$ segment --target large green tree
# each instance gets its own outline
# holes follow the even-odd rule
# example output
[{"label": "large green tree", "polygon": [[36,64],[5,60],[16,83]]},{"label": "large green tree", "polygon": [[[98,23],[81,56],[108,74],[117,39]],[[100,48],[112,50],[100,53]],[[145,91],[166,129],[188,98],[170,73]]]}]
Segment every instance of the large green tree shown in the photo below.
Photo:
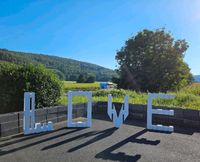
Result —
[{"label": "large green tree", "polygon": [[158,29],[154,31],[148,30],[144,30],[140,32],[135,36],[132,37],[125,42],[125,46],[121,48],[121,50],[117,52],[116,59],[119,65],[119,69],[117,69],[118,75],[119,73],[118,86],[121,88],[128,89],[132,89],[140,91],[159,92],[165,92],[171,90],[178,89],[189,84],[192,80],[192,76],[190,72],[190,69],[183,59],[184,59],[185,53],[188,48],[188,43],[184,40],[176,40],[172,37],[171,33],[165,31],[165,29]]}]

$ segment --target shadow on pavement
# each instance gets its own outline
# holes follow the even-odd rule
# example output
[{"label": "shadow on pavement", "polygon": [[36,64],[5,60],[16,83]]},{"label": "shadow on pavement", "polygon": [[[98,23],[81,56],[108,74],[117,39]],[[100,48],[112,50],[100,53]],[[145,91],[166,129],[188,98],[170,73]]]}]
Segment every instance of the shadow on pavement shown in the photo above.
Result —
[{"label": "shadow on pavement", "polygon": [[113,151],[117,149],[130,142],[135,143],[150,145],[158,145],[160,142],[160,140],[151,141],[145,138],[137,139],[140,136],[149,131],[145,129],[133,135],[118,143],[110,147],[99,153],[95,156],[95,158],[100,159],[108,160],[119,161],[125,161],[129,162],[129,161],[133,162],[139,160],[141,157],[141,155],[137,154],[134,156],[126,155],[126,154],[121,152],[117,153],[113,153]]},{"label": "shadow on pavement", "polygon": [[[35,134],[26,135],[22,134],[15,135],[11,137],[1,141],[0,142],[1,143],[3,144],[0,144],[0,147],[3,147],[14,144],[25,141],[31,139],[32,139],[43,136],[49,134],[63,130],[68,130],[70,129],[65,127],[61,128],[60,128],[52,131],[39,133]],[[71,129],[76,129],[74,128],[70,128]],[[5,141],[9,141],[10,142],[5,142]],[[11,140],[14,139],[16,140]],[[16,138],[18,139],[15,139]]]},{"label": "shadow on pavement", "polygon": [[43,148],[42,150],[45,150],[54,148],[65,144],[75,140],[80,139],[86,138],[92,136],[94,136],[100,134],[99,136],[96,137],[98,138],[94,137],[95,138],[91,141],[87,142],[84,144],[77,147],[73,148],[74,149],[69,152],[71,152],[79,149],[90,144],[100,140],[109,136],[117,129],[115,128],[110,128],[102,131],[96,132],[98,131],[93,131],[85,133],[82,134],[71,138],[65,140],[54,144],[48,146]]},{"label": "shadow on pavement", "polygon": [[[84,128],[77,128],[79,129],[74,129],[70,131],[60,134],[47,138],[40,140],[37,141],[23,146],[16,148],[6,151],[4,151],[0,150],[0,155],[3,155],[15,152],[16,151],[17,151],[33,146],[41,143],[46,142],[50,140],[52,140],[60,137],[66,135],[82,130]],[[3,147],[6,146],[17,143],[18,142],[23,142],[24,140],[33,139],[33,137],[31,136],[29,137],[27,137],[27,138],[16,141],[13,141],[9,143],[9,142],[7,143],[3,146],[2,146],[3,144],[0,146]],[[42,135],[44,135],[43,133]],[[36,137],[38,137],[37,135]]]},{"label": "shadow on pavement", "polygon": [[80,135],[76,136],[72,138],[70,138],[60,142],[47,146],[41,149],[42,150],[44,151],[45,150],[51,149],[65,144],[71,142],[75,140],[86,138],[90,136],[92,136],[96,134],[96,131],[89,131],[91,132],[84,133]]},{"label": "shadow on pavement", "polygon": [[96,136],[92,139],[82,144],[68,150],[68,152],[72,152],[80,149],[84,147],[94,143],[107,137],[113,134],[117,129],[118,128],[111,128],[107,129],[103,131],[101,131],[95,134],[96,135],[98,136]]}]

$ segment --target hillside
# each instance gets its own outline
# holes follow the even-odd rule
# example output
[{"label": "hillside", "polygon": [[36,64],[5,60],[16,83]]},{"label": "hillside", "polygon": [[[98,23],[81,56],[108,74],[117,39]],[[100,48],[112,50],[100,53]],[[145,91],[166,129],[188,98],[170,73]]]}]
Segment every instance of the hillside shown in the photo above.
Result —
[{"label": "hillside", "polygon": [[112,70],[108,69],[94,64],[83,62],[71,59],[54,56],[45,55],[43,54],[27,53],[21,52],[11,51],[4,49],[0,49],[0,61],[5,61],[20,64],[27,63],[40,64],[44,64],[47,68],[55,70],[56,73],[62,78],[66,80],[77,80],[77,77],[81,74],[92,74],[96,76],[96,80],[99,81],[107,81],[111,80],[112,76],[114,76],[117,74]]}]

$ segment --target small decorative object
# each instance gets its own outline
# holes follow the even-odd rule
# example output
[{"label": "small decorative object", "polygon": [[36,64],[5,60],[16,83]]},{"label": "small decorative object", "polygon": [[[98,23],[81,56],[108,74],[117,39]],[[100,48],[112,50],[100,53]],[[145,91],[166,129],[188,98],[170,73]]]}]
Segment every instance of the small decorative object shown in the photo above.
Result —
[{"label": "small decorative object", "polygon": [[158,98],[172,99],[175,98],[175,95],[165,94],[149,93],[148,96],[147,114],[147,129],[154,130],[163,131],[167,131],[172,132],[174,131],[174,127],[172,126],[164,126],[160,124],[154,125],[152,123],[152,114],[168,115],[173,116],[174,114],[174,110],[170,110],[156,109],[152,109],[152,103],[153,99]]},{"label": "small decorative object", "polygon": [[[70,127],[91,127],[92,110],[92,92],[86,91],[69,91],[68,94],[68,119],[67,126]],[[87,109],[87,118],[86,122],[79,121],[75,122],[72,122],[72,117],[73,113],[72,115],[73,104],[72,99],[74,96],[86,96],[88,98]]]},{"label": "small decorative object", "polygon": [[24,95],[24,115],[23,126],[24,134],[26,135],[36,133],[44,132],[53,130],[53,124],[50,120],[48,123],[49,124],[43,123],[44,124],[39,123],[35,123],[35,93],[33,92],[25,92]]},{"label": "small decorative object", "polygon": [[110,93],[108,96],[108,107],[107,112],[111,120],[113,120],[114,126],[118,128],[121,127],[121,126],[127,117],[129,113],[129,109],[128,96],[125,96],[124,102],[124,106],[123,104],[119,113],[119,116],[117,116],[117,114],[114,104],[112,106],[112,96]]}]

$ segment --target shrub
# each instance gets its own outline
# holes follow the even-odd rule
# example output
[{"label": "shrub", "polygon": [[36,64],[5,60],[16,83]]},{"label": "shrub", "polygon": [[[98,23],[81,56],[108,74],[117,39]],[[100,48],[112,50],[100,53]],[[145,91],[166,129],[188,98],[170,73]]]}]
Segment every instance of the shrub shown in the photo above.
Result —
[{"label": "shrub", "polygon": [[38,108],[55,105],[59,99],[61,95],[62,91],[62,85],[58,78],[56,74],[51,70],[46,69],[44,66],[40,65],[34,65],[30,64],[22,65],[24,66],[3,62],[1,63],[0,64],[0,105],[1,105],[0,109],[0,113],[4,113],[23,110],[23,98],[24,92],[28,91],[37,93],[36,94],[36,108]]}]

